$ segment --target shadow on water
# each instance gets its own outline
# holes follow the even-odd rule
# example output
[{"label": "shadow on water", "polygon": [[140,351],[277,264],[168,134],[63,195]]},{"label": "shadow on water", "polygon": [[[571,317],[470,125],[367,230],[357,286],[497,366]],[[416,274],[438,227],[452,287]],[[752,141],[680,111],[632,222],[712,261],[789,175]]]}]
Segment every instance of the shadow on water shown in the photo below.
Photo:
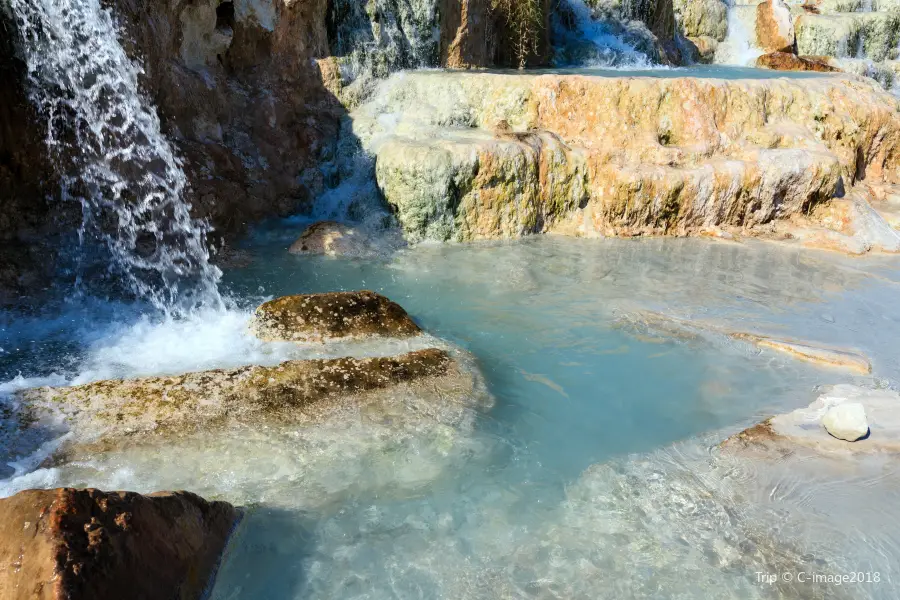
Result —
[{"label": "shadow on water", "polygon": [[240,524],[231,538],[220,566],[216,580],[210,595],[210,600],[228,600],[299,597],[299,592],[308,582],[303,566],[316,550],[315,522],[300,512],[266,505],[258,505],[247,508]]}]

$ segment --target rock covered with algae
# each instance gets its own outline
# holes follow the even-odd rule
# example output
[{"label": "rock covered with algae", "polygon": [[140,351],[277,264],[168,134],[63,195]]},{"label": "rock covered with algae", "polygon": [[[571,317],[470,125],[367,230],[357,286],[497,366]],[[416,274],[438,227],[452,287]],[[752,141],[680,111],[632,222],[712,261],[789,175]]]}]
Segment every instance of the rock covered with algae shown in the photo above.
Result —
[{"label": "rock covered with algae", "polygon": [[382,295],[369,291],[358,291],[288,296],[275,299],[265,303],[258,308],[252,327],[255,334],[265,341],[319,341],[338,338],[374,336],[400,338],[418,335],[421,330],[402,307]]},{"label": "rock covered with algae", "polygon": [[107,445],[140,434],[174,436],[230,424],[279,423],[313,424],[366,405],[372,417],[390,412],[389,406],[397,388],[411,387],[418,391],[415,416],[430,415],[454,423],[467,405],[475,404],[480,396],[476,375],[466,369],[445,350],[432,348],[392,357],[286,361],[274,367],[250,366],[234,369],[205,371],[174,376],[102,381],[71,387],[46,387],[20,391],[14,400],[21,408],[10,430],[10,437],[15,437],[15,432],[37,427],[59,433],[73,431],[73,443],[98,442]]}]

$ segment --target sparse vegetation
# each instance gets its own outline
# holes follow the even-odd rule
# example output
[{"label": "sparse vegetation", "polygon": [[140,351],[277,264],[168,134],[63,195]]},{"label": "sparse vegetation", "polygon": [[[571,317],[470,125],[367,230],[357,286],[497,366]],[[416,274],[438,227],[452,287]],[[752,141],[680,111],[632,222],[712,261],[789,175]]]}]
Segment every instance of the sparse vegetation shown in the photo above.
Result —
[{"label": "sparse vegetation", "polygon": [[541,0],[492,0],[492,9],[501,15],[507,25],[510,39],[514,45],[515,58],[518,62],[518,67],[524,70],[529,56],[539,51],[540,38],[544,24],[544,14]]}]

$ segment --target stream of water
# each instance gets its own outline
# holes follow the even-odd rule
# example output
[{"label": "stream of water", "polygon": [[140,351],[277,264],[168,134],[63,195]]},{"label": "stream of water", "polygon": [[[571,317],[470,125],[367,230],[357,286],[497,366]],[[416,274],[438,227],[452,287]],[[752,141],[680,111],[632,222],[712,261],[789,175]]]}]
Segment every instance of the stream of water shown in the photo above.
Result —
[{"label": "stream of water", "polygon": [[128,57],[119,41],[119,30],[110,11],[96,0],[6,0],[20,38],[19,45],[26,61],[32,99],[47,123],[47,149],[60,167],[63,197],[82,205],[81,250],[77,268],[83,280],[79,287],[96,287],[98,275],[109,286],[118,287],[165,313],[182,314],[201,306],[218,306],[222,301],[215,286],[220,273],[208,260],[206,224],[191,217],[190,207],[185,199],[187,180],[178,158],[163,134],[156,111],[139,90],[140,66]]}]

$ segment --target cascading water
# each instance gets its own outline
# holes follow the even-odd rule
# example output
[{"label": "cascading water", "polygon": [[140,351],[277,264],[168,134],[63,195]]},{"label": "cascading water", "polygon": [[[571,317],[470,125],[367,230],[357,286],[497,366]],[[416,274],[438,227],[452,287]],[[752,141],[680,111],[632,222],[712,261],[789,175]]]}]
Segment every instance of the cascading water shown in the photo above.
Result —
[{"label": "cascading water", "polygon": [[649,68],[653,66],[648,56],[626,40],[622,33],[614,31],[612,24],[595,18],[592,9],[582,0],[561,0],[553,16],[554,44],[557,48],[555,62],[561,66],[573,65],[612,68]]},{"label": "cascading water", "polygon": [[221,272],[210,263],[206,246],[207,224],[192,218],[184,195],[188,184],[179,160],[161,131],[159,117],[139,91],[140,66],[130,60],[118,40],[117,28],[110,11],[101,7],[99,0],[5,0],[19,34],[20,48],[27,65],[31,98],[47,121],[47,144],[53,158],[61,165],[63,196],[81,202],[83,219],[80,235],[83,258],[99,248],[107,265],[108,279],[167,314],[182,314],[200,306],[222,306],[222,299],[216,286]]},{"label": "cascading water", "polygon": [[[728,30],[726,39],[720,44],[716,52],[715,63],[739,66],[753,66],[757,58],[763,54],[762,50],[757,47],[753,35],[753,25],[744,22],[741,17],[739,6],[732,1],[728,2],[727,19]],[[751,6],[751,13],[754,20],[756,12],[755,6]],[[755,20],[751,23],[755,24]]]}]

